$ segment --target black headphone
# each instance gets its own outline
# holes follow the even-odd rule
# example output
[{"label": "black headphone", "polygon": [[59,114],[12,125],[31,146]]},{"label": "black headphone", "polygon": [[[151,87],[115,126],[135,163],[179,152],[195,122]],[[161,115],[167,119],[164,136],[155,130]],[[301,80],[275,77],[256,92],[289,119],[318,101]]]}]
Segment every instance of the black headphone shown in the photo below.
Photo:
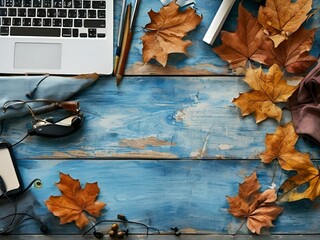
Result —
[{"label": "black headphone", "polygon": [[78,113],[73,115],[60,119],[51,118],[41,119],[34,122],[32,128],[28,130],[28,135],[32,136],[33,135],[43,136],[48,137],[63,137],[73,133],[77,131],[83,124],[83,114]]},{"label": "black headphone", "polygon": [[[63,137],[73,133],[80,129],[83,124],[84,117],[80,110],[80,105],[78,101],[64,101],[62,102],[43,99],[36,99],[34,100],[29,100],[25,101],[21,100],[10,100],[3,104],[3,111],[5,112],[9,109],[18,109],[22,107],[22,106],[26,106],[30,112],[33,120],[32,128],[28,130],[28,135],[32,136],[33,135],[49,137],[53,137],[54,138],[59,137]],[[58,109],[62,109],[72,113],[72,114],[62,118],[53,117],[45,118],[40,118],[36,116],[36,114],[45,113]],[[36,109],[32,109],[29,104],[32,102],[44,102],[49,104],[44,106],[43,106]]]},{"label": "black headphone", "polygon": [[[83,115],[80,111],[79,102],[75,101],[68,101],[62,102],[46,100],[37,99],[28,101],[18,100],[11,100],[3,104],[3,111],[6,112],[8,108],[13,109],[19,109],[24,106],[26,106],[31,114],[33,119],[33,123],[32,128],[28,130],[27,135],[19,141],[11,146],[12,147],[23,141],[28,136],[34,135],[50,137],[62,137],[75,132],[83,125]],[[34,183],[41,186],[41,181],[38,179],[33,180],[25,189],[17,194],[13,195],[14,199],[8,195],[6,184],[0,175],[0,198],[5,198],[11,202],[14,206],[14,213],[4,216],[0,216],[0,221],[9,219],[8,224],[0,230],[0,235],[9,235],[21,226],[24,222],[32,220],[37,222],[40,226],[40,230],[43,234],[47,234],[49,231],[47,225],[43,223],[40,219],[30,214],[21,212],[17,212],[17,197],[21,195],[29,189]],[[62,118],[40,118],[35,115],[51,111],[56,109],[62,109],[72,113],[72,114]],[[31,102],[45,102],[49,104],[35,110],[31,108],[29,104]],[[22,216],[19,218],[16,216]]]}]

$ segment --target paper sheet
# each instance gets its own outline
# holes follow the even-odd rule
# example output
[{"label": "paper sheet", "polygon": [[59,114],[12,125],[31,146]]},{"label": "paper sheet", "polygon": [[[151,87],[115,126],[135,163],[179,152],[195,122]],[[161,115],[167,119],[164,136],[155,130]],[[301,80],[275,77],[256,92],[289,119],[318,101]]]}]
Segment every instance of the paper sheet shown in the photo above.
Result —
[{"label": "paper sheet", "polygon": [[[195,4],[197,3],[193,0],[178,0],[177,3],[178,5],[182,7],[190,4]],[[169,4],[172,0],[159,0],[161,1],[163,5],[165,5]]]}]

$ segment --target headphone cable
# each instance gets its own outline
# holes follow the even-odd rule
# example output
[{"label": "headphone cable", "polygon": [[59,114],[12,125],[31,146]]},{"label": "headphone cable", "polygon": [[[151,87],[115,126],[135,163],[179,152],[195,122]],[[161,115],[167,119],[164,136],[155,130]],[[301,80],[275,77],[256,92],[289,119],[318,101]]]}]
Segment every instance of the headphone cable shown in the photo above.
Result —
[{"label": "headphone cable", "polygon": [[[3,194],[10,202],[14,204],[14,213],[6,215],[7,216],[1,217],[0,216],[0,220],[3,220],[7,218],[12,217],[11,221],[8,224],[4,229],[0,231],[0,235],[8,235],[12,233],[12,232],[20,227],[22,223],[29,220],[33,220],[38,221],[41,225],[40,230],[41,228],[41,232],[46,233],[48,232],[47,226],[43,224],[41,220],[27,213],[23,213],[17,212],[17,198],[20,194],[21,195],[31,188],[31,187],[36,181],[40,181],[40,179],[36,178],[30,182],[26,188],[16,195],[15,194],[15,199],[13,200],[5,193]],[[22,216],[22,218],[19,218],[16,222],[17,216],[18,216]],[[27,218],[23,217],[27,216]]]}]

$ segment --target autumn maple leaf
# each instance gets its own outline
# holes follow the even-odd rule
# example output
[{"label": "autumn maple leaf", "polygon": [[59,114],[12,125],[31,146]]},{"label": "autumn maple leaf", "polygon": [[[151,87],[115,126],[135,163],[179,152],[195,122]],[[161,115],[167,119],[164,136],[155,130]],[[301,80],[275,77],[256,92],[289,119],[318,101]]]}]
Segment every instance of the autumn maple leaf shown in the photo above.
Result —
[{"label": "autumn maple leaf", "polygon": [[247,218],[247,226],[249,230],[253,233],[260,234],[262,227],[270,227],[274,226],[272,223],[284,209],[276,205],[275,202],[277,199],[276,193],[274,189],[268,189],[261,193],[260,190],[261,186],[257,178],[256,172],[248,177],[246,177],[243,183],[239,184],[239,191],[237,196],[233,197],[227,197],[230,207],[229,212],[236,217],[241,218]]},{"label": "autumn maple leaf", "polygon": [[264,28],[272,41],[274,42],[274,46],[276,47],[285,40],[287,40],[290,35],[299,29],[302,24],[307,18],[309,13],[312,8],[312,0],[298,0],[294,1],[272,0],[267,0],[265,6],[260,6],[258,14],[258,20]]},{"label": "autumn maple leaf", "polygon": [[63,224],[75,221],[76,226],[81,229],[86,226],[89,222],[88,216],[85,214],[89,214],[95,217],[100,216],[100,212],[106,204],[102,202],[96,201],[96,199],[100,191],[97,183],[87,183],[83,189],[82,189],[80,185],[80,181],[74,179],[69,175],[64,174],[60,172],[60,181],[56,184],[62,194],[61,196],[51,196],[45,203],[48,209],[56,216],[60,218],[60,223]]},{"label": "autumn maple leaf", "polygon": [[278,193],[278,197],[280,201],[288,201],[288,202],[301,200],[302,199],[307,198],[313,201],[316,197],[320,196],[320,175],[319,168],[314,167],[313,163],[311,162],[310,158],[301,158],[299,163],[292,161],[288,163],[290,169],[296,172],[296,175],[290,177],[286,180],[284,182],[280,187]]},{"label": "autumn maple leaf", "polygon": [[298,135],[296,134],[292,123],[290,122],[282,126],[278,126],[274,134],[267,134],[266,141],[266,151],[261,154],[260,155],[262,162],[266,163],[270,163],[274,160],[277,159],[282,169],[289,171],[295,171],[297,174],[289,178],[282,184],[278,192],[279,200],[284,201],[296,201],[304,198],[308,198],[313,201],[318,196],[320,196],[320,176],[319,169],[315,168],[310,160],[310,155],[306,153],[301,153],[295,149],[295,145],[298,139]]},{"label": "autumn maple leaf", "polygon": [[244,81],[249,84],[252,90],[246,93],[241,93],[239,97],[232,100],[235,105],[239,107],[242,113],[242,116],[247,116],[253,112],[257,123],[262,121],[269,117],[275,119],[280,122],[282,115],[282,110],[275,103],[286,102],[296,88],[296,86],[291,86],[287,84],[285,80],[282,79],[283,74],[278,66],[276,64],[271,66],[267,74],[264,73],[261,67],[259,69],[255,69],[247,68],[246,75]]},{"label": "autumn maple leaf", "polygon": [[296,134],[292,123],[291,122],[282,126],[278,126],[274,134],[267,134],[265,142],[266,146],[266,150],[260,154],[261,161],[268,164],[277,158],[278,162],[282,169],[287,170],[293,170],[294,166],[297,165],[302,164],[309,159],[309,154],[299,152],[295,149],[295,145],[298,139],[298,135]]},{"label": "autumn maple leaf", "polygon": [[169,53],[182,53],[186,54],[186,48],[193,44],[191,41],[184,41],[182,38],[186,36],[188,32],[196,28],[197,25],[201,23],[202,17],[196,14],[195,10],[189,7],[183,12],[179,11],[179,5],[173,1],[161,8],[158,13],[151,10],[148,14],[151,20],[145,27],[147,31],[143,37],[141,38],[143,43],[143,62],[145,63],[149,61],[153,58],[159,62],[162,66],[166,65]]},{"label": "autumn maple leaf", "polygon": [[252,60],[262,63],[268,66],[275,64],[285,68],[287,72],[294,73],[303,73],[311,67],[318,59],[309,54],[310,49],[311,50],[314,40],[316,29],[307,30],[302,27],[300,29],[291,35],[289,39],[283,42],[276,48],[273,47],[273,43],[269,40],[264,42],[256,52],[255,56],[252,57]]},{"label": "autumn maple leaf", "polygon": [[245,67],[249,59],[258,59],[261,57],[256,55],[258,50],[264,41],[267,37],[263,32],[261,26],[258,22],[256,18],[245,9],[241,3],[238,9],[238,23],[236,32],[221,31],[221,35],[222,45],[218,46],[213,49],[222,59],[230,63],[232,68]]}]

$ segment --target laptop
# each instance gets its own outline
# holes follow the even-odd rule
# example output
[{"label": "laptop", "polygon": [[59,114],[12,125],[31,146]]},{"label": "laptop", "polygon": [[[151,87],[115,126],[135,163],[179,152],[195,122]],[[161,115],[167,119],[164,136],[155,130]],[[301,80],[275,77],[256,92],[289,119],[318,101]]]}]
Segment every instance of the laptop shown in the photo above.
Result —
[{"label": "laptop", "polygon": [[111,74],[113,69],[113,0],[0,0],[0,73],[11,74],[54,74],[69,75],[90,73],[107,74]]}]

